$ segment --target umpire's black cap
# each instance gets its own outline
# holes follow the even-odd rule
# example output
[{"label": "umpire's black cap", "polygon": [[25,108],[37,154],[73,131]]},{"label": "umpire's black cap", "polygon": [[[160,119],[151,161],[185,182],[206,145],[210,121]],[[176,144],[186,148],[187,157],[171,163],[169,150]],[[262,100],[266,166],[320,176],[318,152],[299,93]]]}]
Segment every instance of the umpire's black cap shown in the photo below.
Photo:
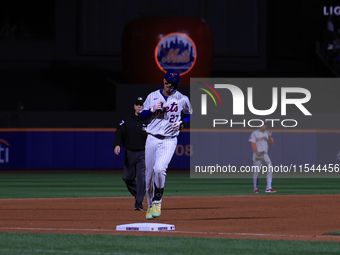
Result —
[{"label": "umpire's black cap", "polygon": [[144,101],[143,97],[139,96],[139,98],[138,96],[135,102],[136,106],[138,104],[142,104],[142,106]]}]

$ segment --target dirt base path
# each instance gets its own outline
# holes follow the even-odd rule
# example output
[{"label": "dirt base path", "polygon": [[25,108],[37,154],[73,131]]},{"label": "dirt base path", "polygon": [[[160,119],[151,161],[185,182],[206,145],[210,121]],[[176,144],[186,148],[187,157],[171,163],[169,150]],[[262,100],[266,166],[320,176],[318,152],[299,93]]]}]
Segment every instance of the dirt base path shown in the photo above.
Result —
[{"label": "dirt base path", "polygon": [[[150,220],[145,219],[146,210],[142,211],[134,211],[134,201],[132,197],[112,198],[60,198],[38,199],[0,199],[0,232],[6,232],[70,233],[136,235],[162,235],[231,238],[249,238],[291,240],[340,241],[340,236],[323,236],[324,232],[340,231],[339,213],[340,209],[340,195],[252,195],[250,196],[183,197],[164,197],[161,217]],[[121,224],[140,223],[146,222],[174,224],[176,231],[158,232],[116,231],[116,226]]]}]

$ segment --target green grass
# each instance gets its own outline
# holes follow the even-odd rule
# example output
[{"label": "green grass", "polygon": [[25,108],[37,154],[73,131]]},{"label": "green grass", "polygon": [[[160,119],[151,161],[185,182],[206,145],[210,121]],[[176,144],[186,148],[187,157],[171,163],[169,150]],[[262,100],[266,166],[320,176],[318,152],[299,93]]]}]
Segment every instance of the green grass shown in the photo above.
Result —
[{"label": "green grass", "polygon": [[339,235],[340,237],[340,231],[332,231],[334,232],[329,232],[322,234],[325,235],[334,235],[338,236]]},{"label": "green grass", "polygon": [[339,254],[340,246],[340,242],[318,242],[296,241],[260,240],[252,240],[212,238],[167,237],[163,236],[131,236],[109,235],[87,235],[71,234],[67,235],[59,234],[8,233],[0,233],[0,254],[12,255],[23,254],[158,254],[193,254],[197,255],[202,254],[231,254],[235,255],[242,254],[250,254],[254,255],[273,254],[279,255],[284,254]]},{"label": "green grass", "polygon": [[[0,233],[0,254],[91,254],[222,254],[336,254],[340,254],[340,242],[319,242],[264,240],[212,238],[166,237],[160,236],[137,236],[54,234],[14,233]],[[0,198],[37,198],[60,197],[108,197],[131,196],[122,179],[122,174],[113,172],[101,173],[84,172],[74,173],[42,173],[28,174],[15,172],[11,174],[0,174]],[[252,178],[246,179],[191,179],[188,173],[179,174],[169,171],[166,181],[165,190],[165,196],[196,196],[253,195]],[[289,179],[274,178],[273,185],[280,195],[289,194],[340,194],[340,178],[326,179],[301,178]],[[265,179],[261,178],[259,182],[260,192],[265,188]],[[326,234],[339,235],[339,231]]]},{"label": "green grass", "polygon": [[[122,173],[80,173],[53,173],[17,174],[0,174],[0,198],[37,198],[60,197],[112,197],[131,196],[122,179]],[[185,173],[181,174],[169,172],[166,178],[165,192],[165,196],[197,196],[248,195],[253,194],[252,178],[248,178],[237,179],[233,178],[229,179],[224,178],[216,179],[191,179],[189,174]],[[276,194],[340,194],[340,178],[327,179],[323,178],[318,179],[316,178],[300,179],[302,178],[290,179],[274,178],[273,183],[273,187],[279,192]],[[265,189],[265,179],[261,178],[259,181],[260,192]]]},{"label": "green grass", "polygon": [[101,197],[124,196],[130,196],[122,179],[121,174],[110,173],[106,174],[86,173],[78,172],[80,173],[50,173],[18,174],[6,174],[0,175],[0,198],[37,198],[60,197]]},{"label": "green grass", "polygon": [[[252,178],[246,179],[247,178],[237,179],[233,178],[229,179],[224,178],[220,179],[192,179],[188,176],[177,174],[168,174],[165,189],[166,187],[165,195],[174,196],[180,196],[184,195],[189,196],[198,196],[205,195],[210,196],[233,195],[249,195],[253,194],[253,187]],[[295,179],[273,178],[273,188],[279,192],[277,194],[340,194],[340,178],[327,179],[325,178],[318,179],[308,178],[304,179],[300,178]],[[262,178],[259,181],[259,187],[261,194],[265,194],[264,191],[266,187],[266,180]]]}]

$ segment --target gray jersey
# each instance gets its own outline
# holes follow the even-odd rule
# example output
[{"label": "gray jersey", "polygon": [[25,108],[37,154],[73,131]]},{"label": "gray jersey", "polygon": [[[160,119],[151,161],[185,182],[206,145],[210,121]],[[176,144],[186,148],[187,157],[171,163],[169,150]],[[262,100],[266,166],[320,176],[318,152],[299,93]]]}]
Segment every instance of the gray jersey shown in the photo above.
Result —
[{"label": "gray jersey", "polygon": [[251,142],[255,143],[258,151],[261,152],[268,152],[268,145],[269,133],[268,131],[262,132],[259,130],[255,130],[251,135],[249,139],[249,142]]},{"label": "gray jersey", "polygon": [[173,130],[173,124],[181,120],[181,111],[185,114],[192,114],[193,110],[188,97],[177,91],[173,95],[169,96],[166,101],[161,91],[163,90],[157,90],[149,94],[144,103],[143,111],[145,110],[149,111],[156,103],[163,102],[164,111],[158,111],[153,114],[151,121],[148,125],[146,131],[151,134],[155,135],[172,136],[176,136],[179,134],[179,130]]}]

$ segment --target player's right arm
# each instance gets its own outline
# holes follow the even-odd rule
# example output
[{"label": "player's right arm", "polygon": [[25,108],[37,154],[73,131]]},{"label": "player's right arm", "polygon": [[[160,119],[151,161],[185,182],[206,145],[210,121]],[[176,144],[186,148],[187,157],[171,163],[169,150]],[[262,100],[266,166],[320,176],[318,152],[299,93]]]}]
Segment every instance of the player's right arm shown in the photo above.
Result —
[{"label": "player's right arm", "polygon": [[149,119],[151,118],[153,113],[154,113],[158,110],[163,110],[163,104],[165,103],[157,101],[152,99],[156,97],[158,97],[153,94],[155,93],[150,93],[146,99],[144,103],[143,108],[140,114],[140,118],[146,120],[144,119]]},{"label": "player's right arm", "polygon": [[257,147],[255,143],[251,142],[251,146],[253,150],[256,154],[257,156],[261,156],[261,155],[258,151]]},{"label": "player's right arm", "polygon": [[249,141],[251,144],[252,150],[253,148],[254,154],[255,152],[257,156],[261,156],[261,155],[258,151],[256,144],[256,140],[255,133],[253,132],[250,137],[249,140]]},{"label": "player's right arm", "polygon": [[152,115],[151,108],[154,106],[151,103],[151,94],[153,93],[150,93],[147,97],[143,105],[143,108],[140,114],[140,118],[145,120],[146,119],[150,119]]},{"label": "player's right arm", "polygon": [[144,102],[143,106],[143,110],[142,108],[140,115],[140,118],[145,120],[146,119],[150,119],[152,115],[152,114],[150,110],[151,106],[150,105],[150,95],[152,94],[149,94]]}]

